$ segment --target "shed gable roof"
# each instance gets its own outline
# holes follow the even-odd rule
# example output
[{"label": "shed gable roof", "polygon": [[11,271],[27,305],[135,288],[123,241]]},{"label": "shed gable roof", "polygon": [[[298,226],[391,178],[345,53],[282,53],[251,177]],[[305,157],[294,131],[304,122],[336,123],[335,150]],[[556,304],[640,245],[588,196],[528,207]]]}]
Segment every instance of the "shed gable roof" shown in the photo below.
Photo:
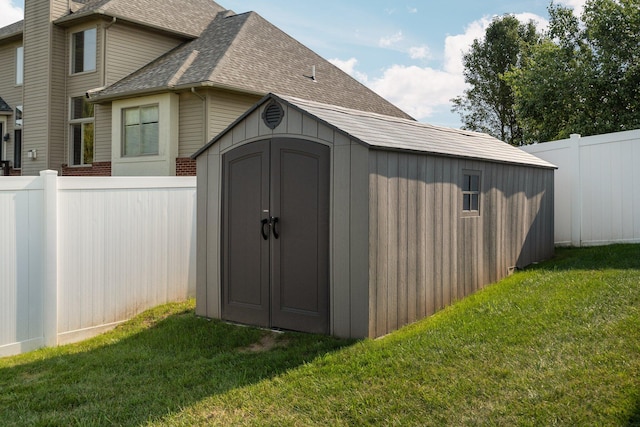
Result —
[{"label": "shed gable roof", "polygon": [[195,158],[214,144],[237,124],[240,120],[272,99],[288,105],[314,118],[368,147],[379,149],[411,151],[453,157],[465,158],[502,163],[524,165],[548,168],[556,168],[552,164],[495,138],[487,134],[435,126],[410,120],[350,109],[282,95],[270,94],[257,103],[253,108],[194,155]]},{"label": "shed gable roof", "polygon": [[[272,92],[339,105],[346,107],[411,119],[407,114],[354,79],[267,21],[255,12],[238,14],[229,11],[219,14],[209,25],[199,38],[184,44],[132,74],[91,97],[97,102],[148,92],[202,86],[218,87],[262,95]],[[311,78],[313,66],[316,70],[316,81]]]}]

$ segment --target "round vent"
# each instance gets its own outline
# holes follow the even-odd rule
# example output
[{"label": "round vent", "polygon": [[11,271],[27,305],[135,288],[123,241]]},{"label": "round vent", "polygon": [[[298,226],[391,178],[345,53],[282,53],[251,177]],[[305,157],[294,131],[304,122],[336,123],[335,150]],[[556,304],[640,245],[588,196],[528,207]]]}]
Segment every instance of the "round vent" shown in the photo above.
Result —
[{"label": "round vent", "polygon": [[273,130],[281,123],[284,116],[284,111],[281,105],[277,102],[272,100],[267,106],[264,111],[262,115],[263,120],[267,127]]}]

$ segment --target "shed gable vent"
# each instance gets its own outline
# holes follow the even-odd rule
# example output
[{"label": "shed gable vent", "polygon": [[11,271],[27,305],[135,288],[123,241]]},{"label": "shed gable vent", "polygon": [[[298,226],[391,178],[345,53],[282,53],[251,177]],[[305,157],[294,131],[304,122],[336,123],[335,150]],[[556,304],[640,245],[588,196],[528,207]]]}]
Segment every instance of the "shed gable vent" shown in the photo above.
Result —
[{"label": "shed gable vent", "polygon": [[267,127],[273,130],[281,123],[284,116],[284,111],[281,105],[277,101],[272,100],[267,106],[263,112],[262,116],[263,120]]}]

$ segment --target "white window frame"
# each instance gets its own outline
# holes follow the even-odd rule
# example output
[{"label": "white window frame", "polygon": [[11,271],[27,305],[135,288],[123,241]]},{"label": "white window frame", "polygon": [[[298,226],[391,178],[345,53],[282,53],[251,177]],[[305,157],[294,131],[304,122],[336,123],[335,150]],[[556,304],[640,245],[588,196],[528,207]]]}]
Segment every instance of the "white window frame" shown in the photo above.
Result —
[{"label": "white window frame", "polygon": [[[74,100],[81,99],[83,102],[83,107],[87,103],[84,96],[70,97],[69,110],[69,160],[68,164],[71,166],[90,166],[95,159],[95,117],[94,110],[91,111],[91,116],[81,117],[75,117],[75,105]],[[92,133],[93,144],[90,162],[87,162],[84,154],[87,137],[88,127]],[[79,163],[75,163],[75,128],[79,127],[81,132],[80,139],[80,159]]]},{"label": "white window frame", "polygon": [[[112,124],[111,142],[112,156],[112,176],[132,176],[136,175],[159,176],[175,176],[176,162],[178,154],[180,96],[172,92],[113,101],[111,110]],[[123,109],[148,105],[157,104],[159,108],[159,125],[158,130],[159,136],[158,155],[133,156],[123,156],[122,150],[123,144]]]},{"label": "white window frame", "polygon": [[19,105],[15,107],[15,127],[21,128],[23,124],[23,105]]},{"label": "white window frame", "polygon": [[[121,149],[122,157],[133,157],[156,156],[159,154],[160,148],[160,137],[159,133],[160,125],[159,111],[160,109],[159,104],[155,103],[154,104],[135,106],[122,109],[122,145]],[[126,139],[127,132],[126,130],[128,126],[133,129],[136,129],[139,135],[139,147],[141,148],[144,144],[142,134],[143,125],[155,124],[156,130],[156,136],[155,141],[152,141],[155,147],[155,151],[146,153],[139,151],[135,153],[127,153],[127,137]],[[142,117],[142,109],[155,108],[156,112],[156,121],[143,122]],[[138,110],[138,115],[139,121],[135,124],[127,125],[126,120],[126,113],[133,110]]]},{"label": "white window frame", "polygon": [[24,46],[20,46],[16,48],[16,64],[15,73],[16,71],[15,80],[15,85],[19,86],[23,85],[24,79]]},{"label": "white window frame", "polygon": [[[72,75],[91,72],[95,72],[97,67],[97,27],[92,27],[71,33],[70,42],[70,73]],[[81,33],[85,35],[83,36],[82,57],[82,70],[76,70],[76,59],[77,54],[76,43],[76,35]],[[93,34],[93,40],[87,38],[87,34]],[[93,41],[93,45],[87,43],[88,40]],[[87,46],[93,49],[88,51],[87,50]]]},{"label": "white window frame", "polygon": [[[481,171],[473,170],[462,170],[462,177],[461,190],[462,196],[462,216],[480,216],[481,207],[482,181],[482,176]],[[477,189],[472,185],[473,181],[472,177],[477,178]],[[469,200],[468,207],[464,206],[467,199]],[[466,186],[468,182],[470,186]]]}]

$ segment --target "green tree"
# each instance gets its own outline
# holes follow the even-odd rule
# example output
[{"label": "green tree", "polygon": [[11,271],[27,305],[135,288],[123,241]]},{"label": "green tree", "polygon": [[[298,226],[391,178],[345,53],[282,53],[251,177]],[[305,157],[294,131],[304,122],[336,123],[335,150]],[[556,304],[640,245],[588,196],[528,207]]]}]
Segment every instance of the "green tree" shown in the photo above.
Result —
[{"label": "green tree", "polygon": [[530,56],[523,65],[506,74],[505,79],[513,90],[519,123],[523,130],[525,143],[547,141],[565,138],[574,133],[588,135],[640,128],[640,0],[588,0],[580,20],[574,15],[572,10],[551,4],[549,9],[550,26],[543,42],[533,47]]},{"label": "green tree", "polygon": [[452,111],[460,113],[464,129],[485,132],[513,145],[522,145],[524,141],[514,105],[515,101],[513,90],[504,76],[513,69],[521,66],[528,56],[532,46],[539,42],[540,37],[533,22],[522,24],[515,16],[506,15],[494,19],[486,31],[484,39],[474,41],[469,52],[463,56],[465,82],[470,86],[462,95],[451,100],[453,104]]}]

